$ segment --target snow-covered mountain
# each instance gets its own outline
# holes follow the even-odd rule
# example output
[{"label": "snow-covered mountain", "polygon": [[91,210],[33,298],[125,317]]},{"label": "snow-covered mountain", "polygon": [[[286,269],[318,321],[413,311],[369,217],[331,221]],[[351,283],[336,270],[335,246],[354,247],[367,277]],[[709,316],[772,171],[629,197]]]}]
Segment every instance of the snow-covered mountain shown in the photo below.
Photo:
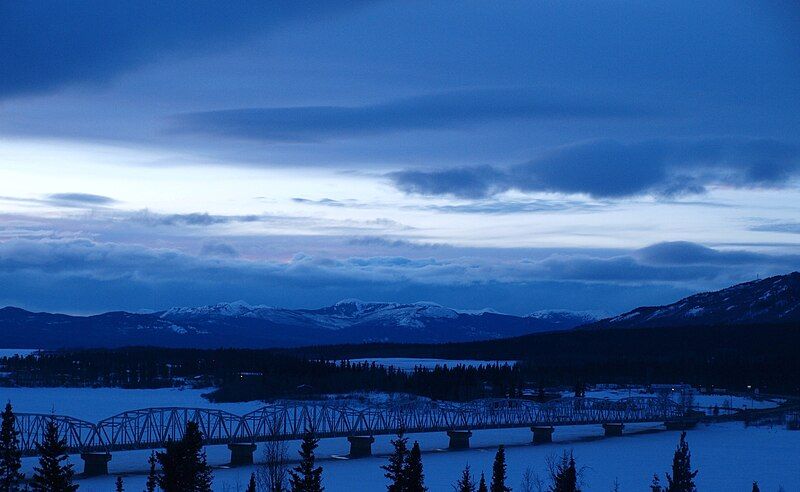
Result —
[{"label": "snow-covered mountain", "polygon": [[464,312],[426,302],[411,303],[367,302],[356,300],[343,300],[331,306],[318,309],[287,309],[259,305],[253,306],[241,301],[197,307],[181,307],[153,313],[110,312],[94,316],[73,316],[45,313],[33,313],[12,307],[0,309],[0,324],[7,346],[47,348],[71,346],[97,347],[104,346],[141,345],[214,347],[266,347],[340,343],[381,342],[413,342],[418,343],[467,341],[517,336],[537,332],[569,329],[597,318],[585,313],[571,313],[567,311],[544,311],[521,317],[489,311]]},{"label": "snow-covered mountain", "polygon": [[794,272],[789,274],[738,284],[722,290],[696,294],[666,306],[641,307],[615,317],[607,318],[586,326],[586,328],[623,328],[716,325],[774,323],[800,323],[800,273]]}]

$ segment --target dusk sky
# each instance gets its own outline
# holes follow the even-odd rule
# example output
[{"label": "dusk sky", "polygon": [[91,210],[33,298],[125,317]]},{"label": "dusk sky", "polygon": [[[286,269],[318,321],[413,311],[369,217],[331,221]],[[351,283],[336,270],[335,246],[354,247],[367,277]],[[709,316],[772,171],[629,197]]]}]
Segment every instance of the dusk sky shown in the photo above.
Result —
[{"label": "dusk sky", "polygon": [[319,307],[346,298],[397,302],[430,301],[461,309],[489,308],[518,315],[542,309],[590,310],[613,314],[641,305],[669,303],[687,294],[800,269],[800,7],[795,1],[576,2],[368,1],[362,2],[110,1],[54,2],[0,0],[0,305],[73,313],[150,310],[239,300],[283,307]]}]

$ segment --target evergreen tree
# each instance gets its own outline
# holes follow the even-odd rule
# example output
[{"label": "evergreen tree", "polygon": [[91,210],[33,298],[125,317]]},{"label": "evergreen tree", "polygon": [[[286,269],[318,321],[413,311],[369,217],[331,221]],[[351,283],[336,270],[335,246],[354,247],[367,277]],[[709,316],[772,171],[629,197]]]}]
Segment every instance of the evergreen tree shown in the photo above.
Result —
[{"label": "evergreen tree", "polygon": [[469,464],[467,464],[464,469],[460,478],[456,483],[454,487],[455,492],[475,492],[475,483],[471,473]]},{"label": "evergreen tree", "polygon": [[407,492],[424,492],[428,489],[424,485],[424,478],[423,467],[421,457],[421,451],[418,442],[415,441],[410,452],[408,453],[404,467],[404,472],[406,485],[404,490]]},{"label": "evergreen tree", "polygon": [[663,492],[663,489],[660,482],[659,478],[657,474],[653,474],[653,479],[650,486],[651,492]]},{"label": "evergreen tree", "polygon": [[150,467],[146,484],[146,492],[155,492],[158,485],[158,474],[156,470],[156,465],[157,461],[155,452],[152,452],[148,460]]},{"label": "evergreen tree", "polygon": [[166,492],[211,492],[212,478],[212,471],[206,460],[206,455],[203,449],[202,435],[196,422],[188,422],[184,435],[180,441],[167,441],[164,453],[156,453],[156,458],[161,466],[162,472],[158,478],[158,486]]},{"label": "evergreen tree", "polygon": [[760,489],[757,482],[755,481],[754,480],[752,488],[752,492],[760,492]]},{"label": "evergreen tree", "polygon": [[73,465],[67,463],[68,457],[66,439],[59,438],[58,427],[54,420],[48,420],[42,441],[36,445],[39,456],[39,466],[34,468],[31,484],[31,490],[38,492],[74,492],[79,486],[73,483],[74,472]]},{"label": "evergreen tree", "polygon": [[577,486],[577,473],[576,464],[572,453],[565,453],[562,456],[560,462],[556,463],[550,472],[552,481],[551,492],[579,492]]},{"label": "evergreen tree", "polygon": [[490,486],[490,492],[510,492],[511,488],[506,485],[506,466],[504,445],[500,445],[496,454],[495,459],[493,464],[492,479]]},{"label": "evergreen tree", "polygon": [[667,492],[695,492],[696,490],[694,479],[698,471],[691,471],[691,455],[686,439],[686,433],[682,431],[678,446],[673,456],[672,474],[667,473]]},{"label": "evergreen tree", "polygon": [[482,471],[478,487],[477,492],[488,492],[487,483],[486,485],[485,476],[483,472]]},{"label": "evergreen tree", "polygon": [[312,433],[306,432],[302,441],[300,453],[301,461],[299,465],[290,471],[290,486],[292,492],[321,492],[324,490],[322,486],[322,467],[315,467],[315,461],[314,450],[317,448],[319,440],[314,437]]},{"label": "evergreen tree", "polygon": [[21,463],[21,452],[19,448],[19,434],[15,427],[16,419],[9,401],[2,413],[2,424],[0,427],[0,491],[7,492],[15,492],[21,489],[21,483],[24,478],[24,474],[20,473]]},{"label": "evergreen tree", "polygon": [[251,473],[250,479],[247,487],[246,492],[256,492],[257,490],[255,473]]},{"label": "evergreen tree", "polygon": [[405,468],[408,453],[407,446],[407,439],[400,435],[391,441],[394,448],[393,453],[389,456],[389,460],[388,464],[381,467],[386,473],[383,475],[390,481],[387,487],[387,492],[402,492],[406,491]]},{"label": "evergreen tree", "polygon": [[117,476],[115,487],[116,492],[124,492],[124,487],[123,480],[121,476]]}]

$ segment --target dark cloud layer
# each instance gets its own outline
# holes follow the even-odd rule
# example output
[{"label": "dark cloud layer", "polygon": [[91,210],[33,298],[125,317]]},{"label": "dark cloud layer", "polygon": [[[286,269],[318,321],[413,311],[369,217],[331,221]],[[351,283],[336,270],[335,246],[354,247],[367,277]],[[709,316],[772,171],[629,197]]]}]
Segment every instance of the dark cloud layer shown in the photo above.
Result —
[{"label": "dark cloud layer", "polygon": [[69,2],[32,0],[23,2],[7,1],[0,3],[0,98],[21,94],[51,91],[70,83],[103,81],[129,69],[149,63],[169,53],[190,54],[245,38],[254,33],[266,31],[296,19],[329,14],[334,10],[362,2],[322,2],[314,0],[253,2],[234,0],[222,2],[204,0],[194,1],[181,0],[165,2],[152,0],[111,2],[100,0]]},{"label": "dark cloud layer", "polygon": [[203,112],[180,115],[175,118],[178,131],[278,142],[316,141],[339,137],[343,138],[410,130],[447,128],[497,120],[540,119],[630,118],[648,115],[649,111],[641,107],[605,101],[592,101],[561,97],[528,90],[472,90],[429,95],[365,106],[326,106],[250,108]]},{"label": "dark cloud layer", "polygon": [[501,260],[465,256],[446,259],[381,256],[338,258],[297,254],[287,262],[240,260],[231,244],[207,242],[198,257],[174,250],[80,240],[18,239],[0,243],[0,303],[86,312],[114,308],[163,308],[178,304],[194,305],[240,298],[256,303],[310,307],[348,297],[405,301],[428,300],[463,308],[490,307],[520,313],[545,308],[602,309],[617,311],[648,302],[667,302],[694,289],[719,287],[751,278],[754,269],[764,275],[787,272],[800,267],[800,256],[721,251],[691,243],[663,243],[632,251],[619,250],[616,254],[604,255],[571,251],[553,252],[539,259]]},{"label": "dark cloud layer", "polygon": [[661,139],[629,144],[608,140],[593,141],[566,146],[547,152],[524,164],[508,167],[465,167],[431,171],[407,170],[388,174],[396,187],[405,192],[426,195],[447,195],[465,198],[482,198],[512,189],[529,192],[581,193],[600,198],[615,198],[649,194],[664,197],[703,193],[708,186],[719,185],[741,188],[782,187],[800,174],[800,151],[797,146],[770,139],[718,138],[687,141]]}]

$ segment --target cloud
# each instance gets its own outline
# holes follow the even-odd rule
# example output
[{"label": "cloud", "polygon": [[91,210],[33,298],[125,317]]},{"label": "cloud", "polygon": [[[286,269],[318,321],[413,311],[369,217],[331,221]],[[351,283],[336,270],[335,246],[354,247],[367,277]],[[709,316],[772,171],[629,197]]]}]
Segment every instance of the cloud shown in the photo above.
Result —
[{"label": "cloud", "polygon": [[211,256],[235,258],[239,256],[238,251],[230,244],[222,242],[207,241],[203,243],[200,252],[200,256]]},{"label": "cloud", "polygon": [[463,198],[485,198],[507,190],[517,190],[525,192],[553,192],[571,194],[585,194],[598,198],[618,198],[645,195],[665,197],[704,193],[708,187],[718,185],[739,188],[781,188],[800,174],[800,150],[797,146],[770,139],[732,138],[710,138],[694,140],[653,140],[628,144],[610,140],[591,141],[562,147],[546,152],[526,163],[508,167],[479,166],[430,171],[408,170],[390,173],[386,176],[403,192],[427,195],[448,195]]},{"label": "cloud", "polygon": [[645,303],[674,301],[677,294],[686,295],[692,290],[717,288],[763,275],[785,273],[800,267],[800,255],[769,255],[739,251],[721,251],[690,243],[659,244],[638,250],[620,250],[612,254],[568,251],[554,252],[537,259],[500,259],[489,256],[467,255],[449,258],[413,257],[394,255],[335,257],[297,253],[284,261],[242,259],[230,244],[210,241],[198,256],[176,250],[99,242],[86,239],[19,239],[0,242],[0,302],[40,308],[91,311],[110,309],[166,308],[175,305],[196,305],[241,298],[252,302],[295,307],[313,307],[347,297],[381,300],[410,301],[426,299],[463,308],[493,307],[501,310],[521,313],[544,308],[599,309],[617,311]]},{"label": "cloud", "polygon": [[48,195],[49,200],[58,203],[78,205],[98,206],[109,205],[117,202],[115,199],[106,196],[86,193],[58,193]]},{"label": "cloud", "polygon": [[175,1],[108,2],[101,0],[88,0],[77,3],[47,2],[3,2],[0,24],[0,98],[24,94],[49,92],[69,84],[83,82],[102,82],[123,72],[173,54],[189,55],[214,48],[224,47],[258,33],[267,32],[294,20],[327,15],[344,8],[334,2],[322,2],[313,0],[253,2],[234,0],[224,2],[202,1]]},{"label": "cloud", "polygon": [[148,210],[140,210],[142,211],[133,212],[128,215],[127,220],[151,226],[173,226],[177,225],[188,226],[208,226],[235,223],[246,223],[264,221],[269,219],[269,216],[252,215],[213,215],[206,212],[199,213],[171,214],[165,214],[155,213]]},{"label": "cloud", "polygon": [[173,118],[178,132],[206,134],[271,142],[304,142],[423,129],[437,129],[502,120],[529,119],[567,119],[634,118],[650,115],[650,111],[629,105],[554,96],[528,90],[497,89],[493,90],[466,90],[422,96],[363,106],[312,106],[253,108],[222,110],[181,114]]},{"label": "cloud", "polygon": [[793,234],[800,234],[800,222],[775,222],[773,223],[763,224],[750,227],[748,230],[762,232],[773,232]]},{"label": "cloud", "polygon": [[89,208],[110,206],[118,202],[116,200],[107,196],[85,193],[56,193],[47,195],[42,198],[28,198],[8,196],[0,196],[0,201],[4,201],[34,205],[39,205],[54,206],[68,208]]}]

